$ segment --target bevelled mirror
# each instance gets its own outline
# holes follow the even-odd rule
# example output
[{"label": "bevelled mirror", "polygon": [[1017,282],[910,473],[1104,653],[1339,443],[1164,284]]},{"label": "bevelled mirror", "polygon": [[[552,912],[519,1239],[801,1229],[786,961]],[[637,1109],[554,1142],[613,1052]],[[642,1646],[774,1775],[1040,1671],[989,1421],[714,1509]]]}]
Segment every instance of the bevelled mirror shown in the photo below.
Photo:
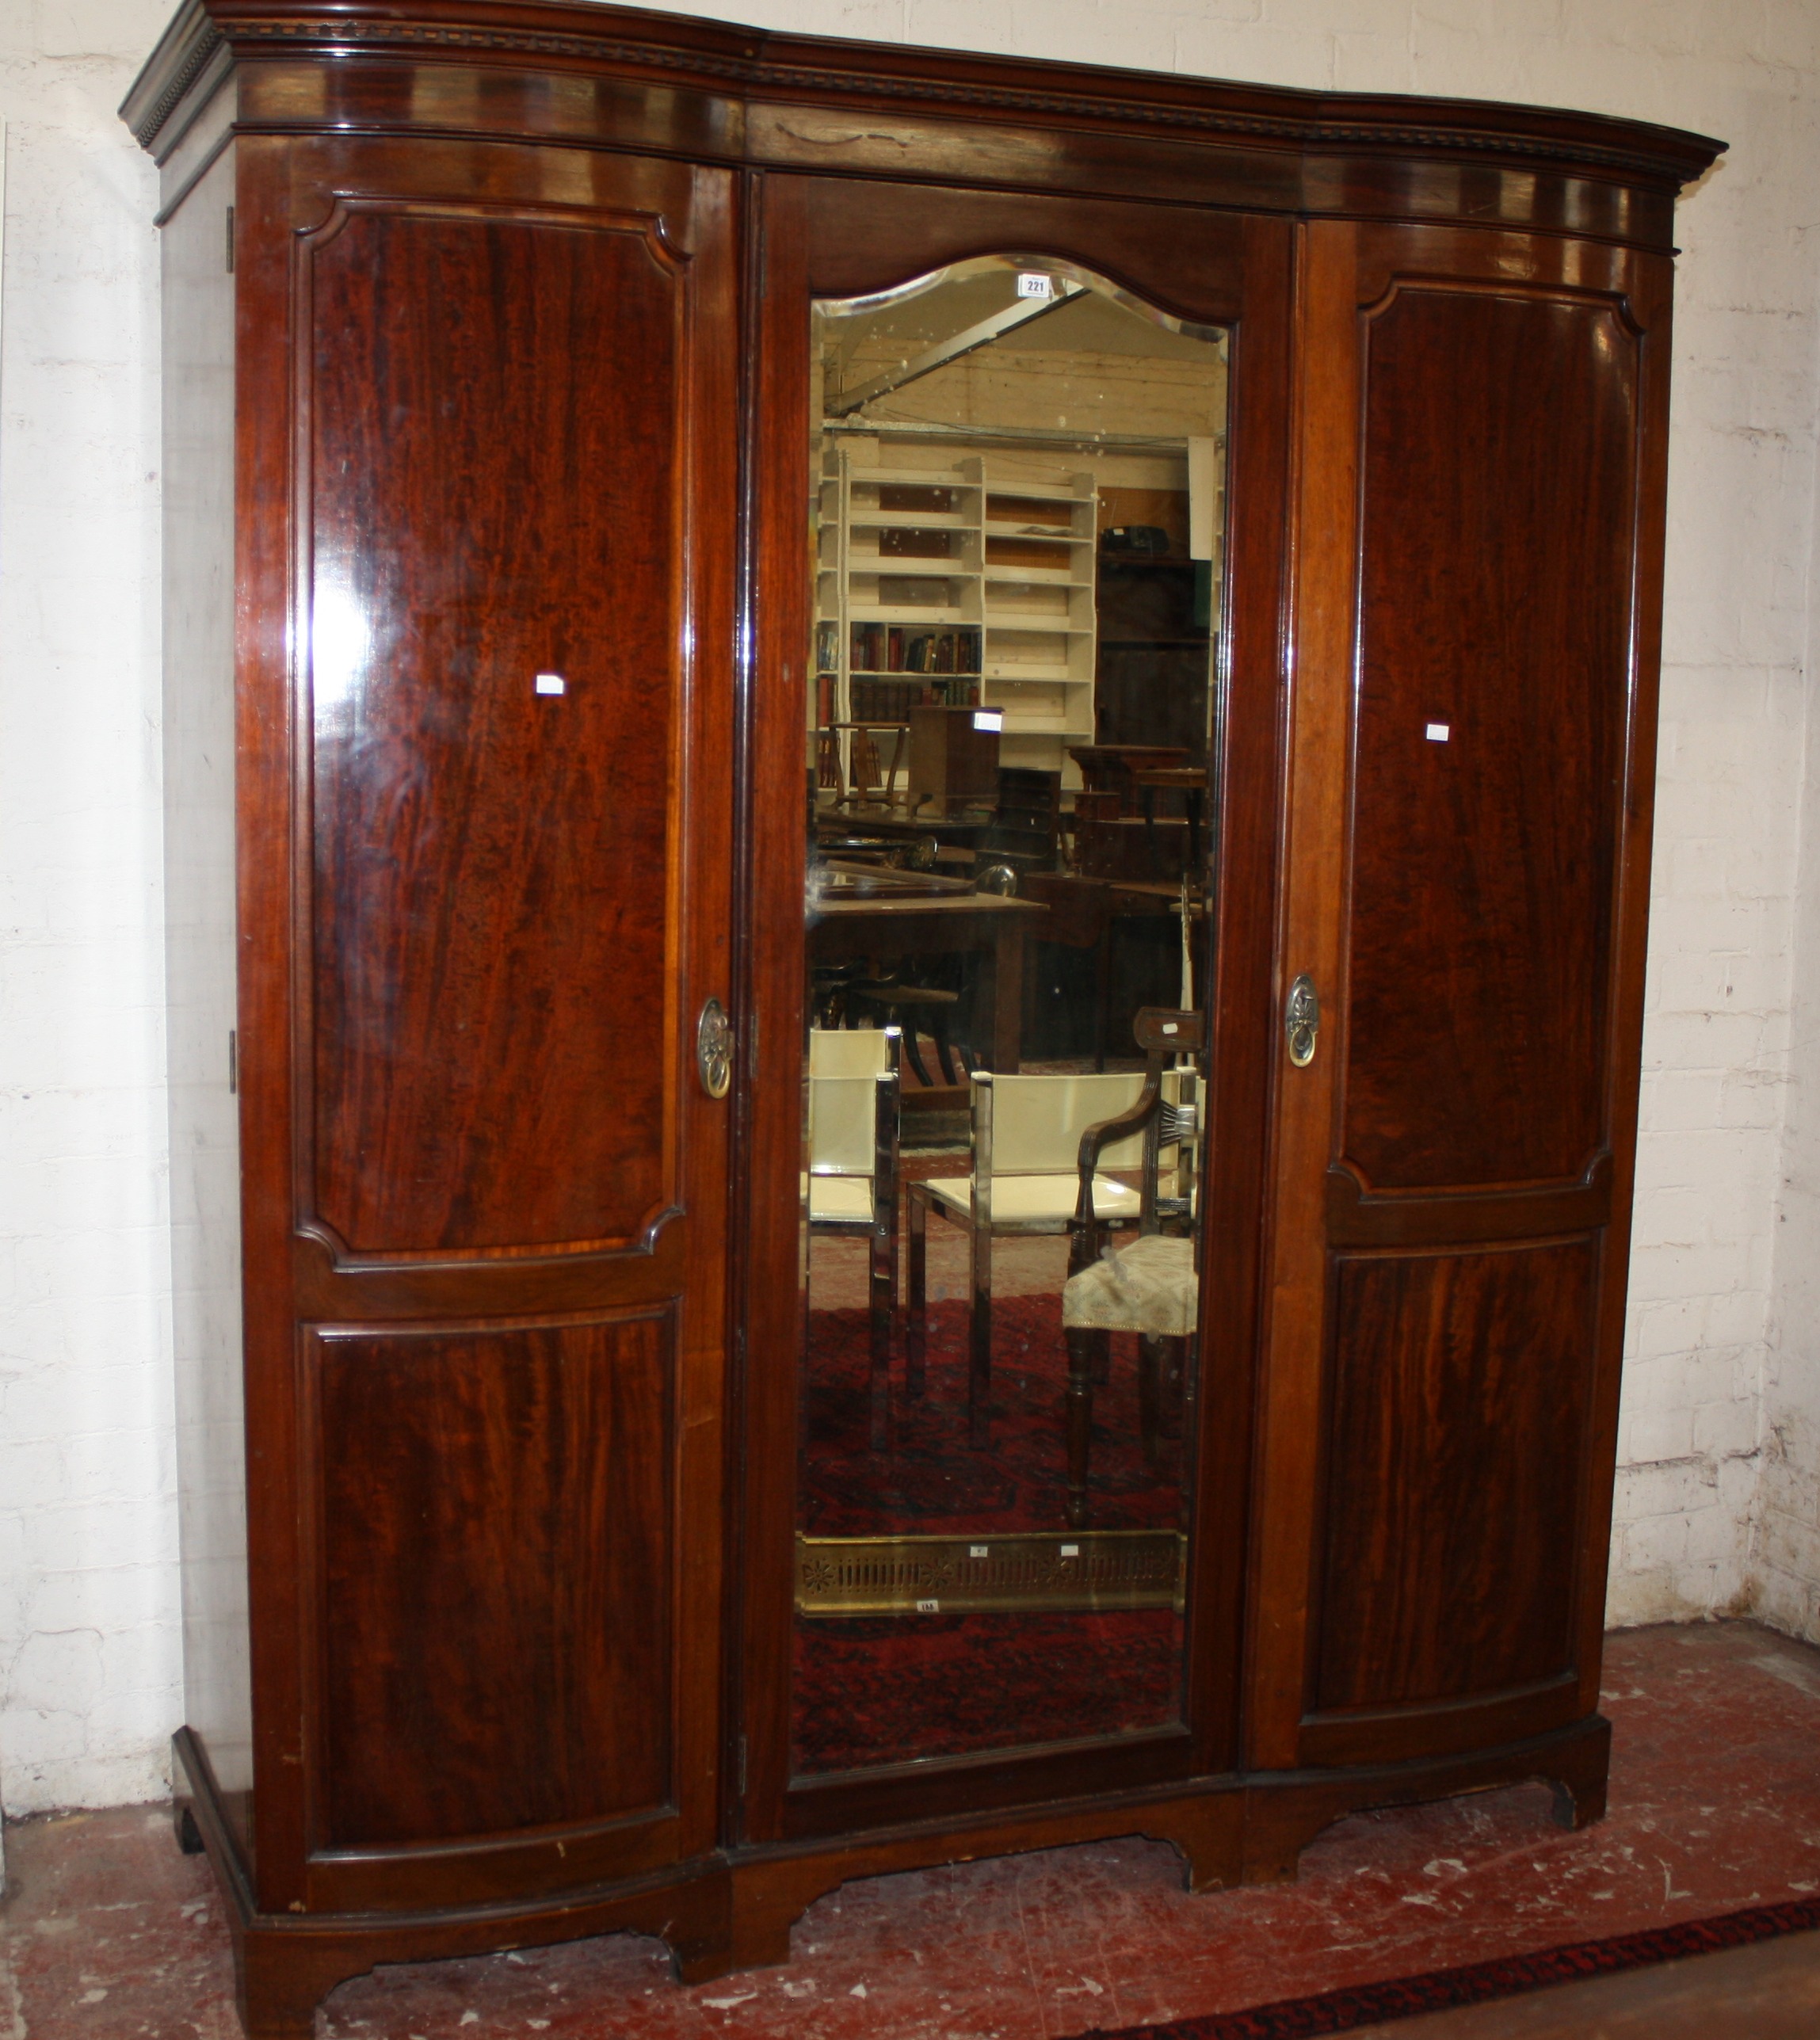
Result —
[{"label": "bevelled mirror", "polygon": [[1150,1733],[1180,1724],[1197,1371],[1198,1220],[1204,1177],[1208,905],[1221,819],[1215,810],[1227,405],[1226,334],[1173,319],[1068,262],[1009,254],[963,262],[878,296],[815,307],[809,551],[814,618],[804,756],[807,874],[792,1770],[801,1777]]}]

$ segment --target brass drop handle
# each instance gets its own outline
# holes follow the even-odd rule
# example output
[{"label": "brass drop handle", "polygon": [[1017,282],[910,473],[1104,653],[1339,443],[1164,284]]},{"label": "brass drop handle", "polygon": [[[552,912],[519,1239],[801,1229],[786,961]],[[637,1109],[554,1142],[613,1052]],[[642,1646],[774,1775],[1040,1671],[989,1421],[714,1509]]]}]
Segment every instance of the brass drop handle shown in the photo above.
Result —
[{"label": "brass drop handle", "polygon": [[704,1090],[711,1099],[725,1098],[731,1086],[734,1043],[731,1023],[718,999],[710,997],[701,1012],[696,1032],[696,1052],[698,1070]]},{"label": "brass drop handle", "polygon": [[1290,1062],[1295,1067],[1306,1067],[1314,1058],[1320,1017],[1320,1005],[1313,978],[1304,972],[1295,978],[1290,988],[1284,1012],[1284,1028]]}]

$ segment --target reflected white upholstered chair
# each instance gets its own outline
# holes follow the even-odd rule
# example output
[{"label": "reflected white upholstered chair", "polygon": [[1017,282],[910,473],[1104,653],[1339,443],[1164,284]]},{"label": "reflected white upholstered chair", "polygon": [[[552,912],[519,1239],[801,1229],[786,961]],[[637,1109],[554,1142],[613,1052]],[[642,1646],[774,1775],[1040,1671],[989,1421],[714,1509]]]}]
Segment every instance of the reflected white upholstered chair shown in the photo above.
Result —
[{"label": "reflected white upholstered chair", "polygon": [[809,1233],[864,1237],[869,1246],[869,1439],[873,1450],[885,1450],[889,1439],[889,1369],[897,1291],[900,1030],[811,1030],[808,1064],[807,1165],[803,1184]]}]

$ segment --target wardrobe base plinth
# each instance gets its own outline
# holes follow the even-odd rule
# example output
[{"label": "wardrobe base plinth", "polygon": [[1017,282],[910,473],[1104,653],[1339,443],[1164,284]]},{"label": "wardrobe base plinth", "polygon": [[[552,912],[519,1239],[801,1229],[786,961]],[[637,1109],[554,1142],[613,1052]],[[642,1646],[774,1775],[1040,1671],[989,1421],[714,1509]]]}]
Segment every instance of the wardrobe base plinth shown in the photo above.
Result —
[{"label": "wardrobe base plinth", "polygon": [[1182,1857],[1185,1888],[1199,1892],[1293,1879],[1301,1850],[1334,1822],[1356,1813],[1539,1780],[1553,1788],[1555,1818],[1570,1828],[1586,1825],[1604,1813],[1610,1727],[1597,1715],[1561,1730],[1486,1752],[1369,1767],[1234,1775],[1188,1789],[1173,1788],[826,1840],[756,1847],[695,1860],[660,1878],[540,1898],[414,1914],[273,1915],[255,1908],[246,1867],[216,1802],[208,1765],[187,1730],[177,1737],[177,1754],[194,1795],[186,1804],[229,1904],[241,2015],[249,2040],[308,2040],[319,2002],[338,1985],[380,1965],[471,1956],[620,1931],[644,1933],[666,1942],[680,1984],[693,1985],[789,1960],[792,1925],[816,1899],[854,1879],[1132,1835],[1169,1842]]},{"label": "wardrobe base plinth", "polygon": [[1433,1801],[1529,1783],[1545,1783],[1553,1793],[1552,1815],[1558,1825],[1580,1828],[1604,1817],[1610,1749],[1610,1725],[1595,1714],[1559,1729],[1487,1752],[1343,1770],[1254,1775],[1249,1779],[1243,1883],[1255,1886],[1294,1879],[1301,1851],[1336,1821],[1373,1809]]},{"label": "wardrobe base plinth", "polygon": [[731,1929],[731,1880],[727,1860],[718,1854],[692,1860],[658,1876],[551,1895],[412,1913],[271,1913],[258,1909],[249,1870],[222,1813],[206,1756],[186,1729],[174,1738],[181,1779],[186,1779],[194,1796],[188,1802],[226,1903],[234,1952],[238,2006],[247,2040],[309,2040],[320,2001],[338,1985],[382,1965],[472,1957],[628,1931],[663,1941],[679,1983],[709,1982],[738,1965]]}]

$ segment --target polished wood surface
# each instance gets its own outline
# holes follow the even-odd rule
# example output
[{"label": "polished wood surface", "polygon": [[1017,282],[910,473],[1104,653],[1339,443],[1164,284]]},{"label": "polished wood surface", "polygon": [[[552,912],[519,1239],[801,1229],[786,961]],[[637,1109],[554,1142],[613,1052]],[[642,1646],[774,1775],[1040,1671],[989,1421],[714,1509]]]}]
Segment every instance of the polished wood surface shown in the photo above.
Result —
[{"label": "polished wood surface", "polygon": [[339,0],[307,10],[289,0],[189,0],[153,55],[122,109],[141,142],[168,160],[181,149],[193,97],[241,64],[239,120],[248,130],[293,131],[300,123],[433,135],[476,127],[561,143],[597,143],[773,169],[923,178],[1300,215],[1499,220],[1513,227],[1671,246],[1673,194],[1710,162],[1718,145],[1672,129],[1568,111],[1395,95],[1312,92],[979,54],[785,35],[737,24],[551,0]]},{"label": "polished wood surface", "polygon": [[[1177,1849],[1189,1889],[1210,1890],[1292,1878],[1299,1848],[1338,1817],[1359,1805],[1383,1806],[1533,1779],[1551,1785],[1559,1824],[1578,1828],[1602,1816],[1611,1730],[1597,1718],[1527,1742],[1431,1764],[1214,1781],[1205,1789],[1128,1792],[1086,1798],[1059,1790],[1047,1804],[1009,1816],[961,1808],[948,1820],[877,1830],[843,1844],[757,1847],[595,1889],[521,1903],[511,1914],[513,1945],[527,1947],[624,1930],[660,1935],[672,1949],[681,1981],[703,1982],[735,1967],[786,1960],[791,1924],[815,1898],[849,1880],[981,1856],[1051,1848],[1112,1833],[1154,1835]],[[243,1864],[235,1855],[202,1752],[187,1731],[179,1732],[176,1750],[192,1809],[222,1884],[235,1939],[240,2011],[249,2033],[266,2040],[311,2040],[317,2001],[338,1981],[383,1962],[433,1959],[484,1952],[499,1945],[502,1924],[496,1912],[454,1910],[393,1922],[376,1916],[273,1916],[258,1912]]]},{"label": "polished wood surface", "polygon": [[1373,1188],[1467,1188],[1578,1178],[1602,1142],[1613,877],[1628,665],[1639,336],[1620,303],[1582,296],[1407,282],[1368,311],[1364,364],[1359,690],[1356,719],[1341,1157]]},{"label": "polished wood surface", "polygon": [[[553,166],[535,150],[318,137],[239,144],[237,164],[238,979],[256,1812],[249,1874],[269,1915],[473,1904],[613,1876],[638,1877],[712,1847],[719,1807],[719,1546],[683,1548],[680,1525],[716,1518],[722,1480],[727,1106],[706,1097],[694,1070],[694,1020],[704,999],[731,992],[728,916],[735,279],[729,181],[720,172],[620,157]],[[319,1507],[333,1481],[300,1345],[447,1335],[624,1317],[667,1322],[669,1427],[658,1450],[673,1512],[639,1531],[666,1618],[653,1639],[673,1786],[638,1813],[589,1811],[505,1828],[538,1760],[499,1746],[525,1668],[470,1634],[461,1681],[437,1676],[455,1636],[407,1621],[399,1523],[362,1609],[349,1579],[330,1594]],[[510,551],[506,441],[457,383],[506,399],[509,368],[467,360],[464,337],[524,319],[469,266],[483,248],[506,269],[552,279],[567,316],[598,284],[655,277],[664,329],[658,341],[601,313],[579,346],[610,397],[667,361],[658,417],[618,439],[671,448],[664,529],[593,530],[585,561],[547,524],[551,575]],[[398,665],[354,665],[375,745],[364,783],[359,734],[301,687],[291,646],[307,646],[321,420],[345,423],[349,476],[328,488],[345,573],[341,654],[370,642],[369,613],[397,632]],[[525,1630],[548,1634],[575,1615],[559,1576],[514,1573],[509,1516],[496,1509],[450,1540],[443,1606],[471,1609],[515,1579]],[[427,1180],[376,1191],[349,1165],[331,1217],[315,1210],[319,1018],[325,1011],[367,1059],[350,1088],[330,1072],[340,1157],[395,1136]],[[483,1339],[390,1423],[406,1457],[513,1405],[517,1359]],[[578,692],[546,698],[507,668],[539,628],[558,631],[574,578],[593,630],[564,679],[594,673],[570,755],[526,743],[532,708],[574,709]],[[515,914],[525,931],[517,955],[549,996],[513,1012],[558,1060],[517,1055],[517,1098],[486,1094],[494,1056],[456,1038],[498,1023]],[[366,230],[400,269],[364,260],[345,275],[354,345],[304,349],[319,255]],[[369,534],[394,516],[448,553],[438,567],[414,537],[399,560],[345,522],[345,498],[367,473],[439,477],[443,500],[369,496]],[[416,251],[434,242],[475,292],[471,318],[448,304],[440,335],[386,295],[398,277],[433,292]],[[657,633],[665,664],[631,679],[591,647],[613,614],[614,562],[625,563],[626,614]],[[568,1639],[564,1719],[598,1721],[620,1706],[601,1649]],[[325,1668],[338,1608],[357,1637],[384,1605],[399,1610],[389,1671]],[[522,472],[542,474],[569,410],[600,401],[570,384],[551,409],[520,389]],[[618,997],[601,913],[649,931],[639,998]],[[471,528],[517,562],[522,598],[464,543],[459,483],[468,472],[490,481]],[[572,1130],[593,1154],[621,1153],[637,1197],[552,1165]],[[346,1005],[353,983],[396,989],[401,1120],[393,1120],[383,1004]],[[389,1726],[338,1807],[332,1779],[362,1717]],[[570,1123],[528,1154],[514,1129],[538,1124],[544,1086],[569,1100]],[[365,827],[409,850],[411,887],[361,860]],[[632,1237],[555,1237],[620,1197]],[[612,837],[611,739],[621,743],[633,836]],[[376,385],[387,393],[395,448],[363,437]],[[598,1060],[614,1031],[649,1043],[648,1065]],[[564,974],[561,943],[595,958],[585,997]],[[570,1480],[575,1461],[531,1455],[526,1479]],[[440,1098],[422,1058],[440,1027],[448,1035]],[[445,1744],[467,1752],[443,1789],[434,1783]],[[627,898],[625,867],[647,872],[656,892]],[[342,1816],[376,1840],[344,1845],[332,1826]],[[482,1786],[475,1748],[493,1750],[500,1779]],[[543,836],[572,868],[537,870]],[[313,965],[341,996],[319,1005]],[[393,597],[421,582],[422,615]],[[487,955],[464,897],[501,951]],[[621,1133],[602,1136],[624,1091]]]},{"label": "polished wood surface", "polygon": [[[1257,1769],[1288,1767],[1300,1761],[1310,1606],[1317,1532],[1328,1259],[1316,1184],[1331,1159],[1335,1113],[1333,993],[1344,948],[1341,883],[1343,871],[1357,459],[1355,267],[1350,230],[1322,223],[1298,235],[1293,433],[1296,456],[1290,508],[1293,654],[1284,710],[1285,837],[1276,859],[1269,1080],[1272,1088],[1265,1314],[1261,1333],[1269,1357],[1259,1371],[1257,1461],[1250,1550],[1250,1643],[1246,1666],[1246,1762]],[[1326,995],[1325,1036],[1305,1066],[1292,1066],[1284,1047],[1283,1013],[1292,980],[1305,973]]]},{"label": "polished wood surface", "polygon": [[1571,1603],[1587,1432],[1597,1249],[1585,1241],[1477,1254],[1341,1257],[1336,1271],[1318,1626],[1311,1702],[1313,1712],[1448,1700],[1533,1684],[1572,1670]]},{"label": "polished wood surface", "polygon": [[[1284,1072],[1270,1437],[1260,1591],[1287,1619],[1265,1633],[1256,1666],[1259,1749],[1340,1764],[1549,1730],[1593,1706],[1618,1371],[1641,984],[1638,746],[1654,688],[1633,650],[1658,630],[1656,548],[1633,513],[1658,421],[1665,297],[1652,263],[1612,250],[1593,260],[1495,235],[1318,227],[1309,234],[1307,561],[1318,562],[1295,714],[1310,742],[1292,780],[1292,921],[1284,970],[1311,971],[1324,1003],[1321,1039],[1309,1069]],[[1537,1405],[1505,1408],[1510,1356],[1534,1351]],[[1470,1391],[1446,1386],[1467,1347],[1476,1356]],[[1501,1498],[1485,1520],[1459,1516],[1470,1494]],[[1525,360],[1486,372],[1520,329]],[[1462,1643],[1453,1660],[1439,1610],[1452,1604]],[[1524,1246],[1547,1234],[1580,1235],[1580,1248]],[[1360,1256],[1373,1243],[1416,1258]]]},{"label": "polished wood surface", "polygon": [[[689,417],[681,382],[687,272],[644,220],[370,205],[334,213],[304,244],[314,749],[314,1215],[357,1253],[453,1253],[636,1241],[676,1199],[665,983],[675,833],[670,768],[681,707],[681,468]],[[651,985],[649,997],[603,998],[613,978]]]},{"label": "polished wood surface", "polygon": [[[671,1326],[656,1316],[512,1329],[347,1334],[312,1343],[319,1467],[325,1844],[334,1847],[434,1840],[651,1814],[674,1798],[671,1673],[674,1551],[674,1359]],[[435,1749],[434,1764],[400,1765],[397,1752],[414,1745]]]},{"label": "polished wood surface", "polygon": [[[665,1934],[693,1977],[776,1954],[801,1905],[848,1877],[1117,1832],[1167,1835],[1207,1883],[1288,1874],[1307,1839],[1352,1808],[1543,1775],[1577,1821],[1598,1816],[1608,1737],[1595,1710],[1635,1123],[1662,530],[1673,195],[1715,151],[1700,138],[1572,112],[1314,93],[815,39],[553,0],[189,0],[128,101],[161,166],[174,280],[200,268],[235,206],[233,398],[179,414],[234,469],[235,832],[252,1817],[211,1762],[233,1713],[208,1706],[181,1752],[235,1922],[250,2031],[300,2036],[322,1989],[366,1965],[625,1928]],[[985,252],[1059,257],[1230,341],[1229,529],[1197,970],[1209,1017],[1202,1336],[1183,1727],[1160,1733],[802,1781],[788,1773],[804,875],[809,301],[884,289]],[[711,995],[734,1018],[733,1095],[709,1100],[694,1072],[694,1020]],[[1288,1066],[1281,1000],[1307,970],[1325,1009],[1314,1062]],[[1017,1057],[1015,1001],[1000,997],[996,1056]]]}]

